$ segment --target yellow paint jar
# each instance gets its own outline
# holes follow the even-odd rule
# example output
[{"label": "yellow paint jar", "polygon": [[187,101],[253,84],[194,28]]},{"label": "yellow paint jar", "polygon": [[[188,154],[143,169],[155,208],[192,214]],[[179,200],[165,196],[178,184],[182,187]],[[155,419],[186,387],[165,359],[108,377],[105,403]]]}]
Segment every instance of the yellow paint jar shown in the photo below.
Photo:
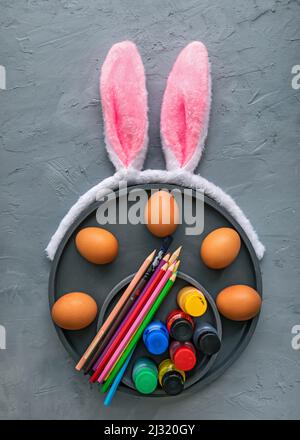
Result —
[{"label": "yellow paint jar", "polygon": [[198,317],[202,315],[206,312],[207,308],[207,302],[205,297],[203,293],[194,287],[192,286],[186,286],[179,291],[177,297],[177,302],[180,308],[186,313],[194,317]]},{"label": "yellow paint jar", "polygon": [[185,372],[176,368],[175,364],[173,363],[171,359],[166,359],[160,363],[158,369],[158,379],[161,386],[166,393],[170,395],[176,395],[182,392],[184,388],[184,384],[186,379]]}]

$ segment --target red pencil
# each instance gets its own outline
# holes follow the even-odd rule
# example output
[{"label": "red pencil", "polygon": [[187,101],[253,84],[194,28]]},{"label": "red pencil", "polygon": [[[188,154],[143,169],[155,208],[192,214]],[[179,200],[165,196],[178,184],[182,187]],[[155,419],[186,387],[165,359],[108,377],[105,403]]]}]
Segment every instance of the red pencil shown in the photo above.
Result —
[{"label": "red pencil", "polygon": [[166,263],[160,270],[157,275],[152,281],[149,285],[143,296],[135,307],[133,307],[127,320],[122,327],[119,332],[116,333],[112,342],[109,348],[103,357],[97,368],[94,373],[91,377],[90,382],[96,382],[101,373],[114,352],[134,322],[153,292],[156,287],[164,275],[168,268],[168,263]]}]

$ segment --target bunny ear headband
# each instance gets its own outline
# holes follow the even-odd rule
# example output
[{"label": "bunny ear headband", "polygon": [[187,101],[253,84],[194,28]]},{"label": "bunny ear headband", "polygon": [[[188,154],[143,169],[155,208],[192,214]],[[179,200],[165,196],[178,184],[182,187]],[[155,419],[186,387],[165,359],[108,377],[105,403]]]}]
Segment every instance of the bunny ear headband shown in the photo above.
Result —
[{"label": "bunny ear headband", "polygon": [[250,240],[259,260],[263,257],[265,249],[248,219],[232,198],[217,186],[193,172],[199,161],[203,150],[208,127],[211,97],[211,82],[209,61],[206,47],[200,42],[195,41],[186,46],[179,55],[168,78],[161,111],[161,135],[167,170],[150,170],[140,171],[143,165],[146,153],[148,140],[147,95],[143,63],[134,42],[125,41],[112,46],[102,67],[100,82],[100,90],[105,128],[106,149],[116,169],[115,174],[96,185],[79,198],[61,222],[46,249],[48,257],[52,260],[63,237],[76,218],[93,202],[100,200],[107,191],[117,188],[120,181],[125,181],[129,184],[154,183],[172,183],[200,190],[223,206],[242,227]]}]

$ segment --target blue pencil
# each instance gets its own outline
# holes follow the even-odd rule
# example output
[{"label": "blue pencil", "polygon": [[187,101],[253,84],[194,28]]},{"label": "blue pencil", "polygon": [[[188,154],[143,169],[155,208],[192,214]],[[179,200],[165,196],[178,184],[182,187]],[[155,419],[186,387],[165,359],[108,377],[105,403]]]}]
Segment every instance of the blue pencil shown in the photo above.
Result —
[{"label": "blue pencil", "polygon": [[104,403],[105,407],[110,405],[119,385],[129,363],[135,348],[136,347],[134,347],[123,365],[121,369],[115,378],[105,398]]}]

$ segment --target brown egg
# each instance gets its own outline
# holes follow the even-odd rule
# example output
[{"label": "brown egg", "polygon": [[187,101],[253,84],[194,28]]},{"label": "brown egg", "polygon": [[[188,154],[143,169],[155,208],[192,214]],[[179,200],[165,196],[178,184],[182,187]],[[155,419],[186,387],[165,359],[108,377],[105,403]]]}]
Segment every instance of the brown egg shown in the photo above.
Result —
[{"label": "brown egg", "polygon": [[165,237],[174,233],[177,227],[179,220],[179,211],[177,203],[173,195],[166,191],[157,191],[150,197],[147,204],[145,208],[145,222],[150,232],[154,235],[158,237]]},{"label": "brown egg", "polygon": [[75,238],[76,247],[80,254],[90,262],[96,264],[106,264],[111,262],[117,257],[118,251],[118,242],[115,236],[110,232],[104,229],[97,227],[88,227],[79,231]]},{"label": "brown egg", "polygon": [[226,267],[232,263],[237,256],[240,250],[241,242],[239,235],[233,228],[222,228],[216,229],[207,235],[203,241],[201,247],[201,257],[203,261],[209,268],[214,269],[222,269]]},{"label": "brown egg", "polygon": [[87,327],[95,319],[97,312],[97,305],[94,299],[90,295],[80,292],[73,292],[64,295],[55,302],[52,308],[52,318],[56,325],[64,329],[71,330],[78,330]]},{"label": "brown egg", "polygon": [[257,291],[250,287],[246,285],[232,285],[222,290],[218,295],[216,299],[217,308],[222,315],[227,318],[236,321],[243,321],[248,320],[252,318],[257,315],[260,310],[262,301],[260,296]]}]

